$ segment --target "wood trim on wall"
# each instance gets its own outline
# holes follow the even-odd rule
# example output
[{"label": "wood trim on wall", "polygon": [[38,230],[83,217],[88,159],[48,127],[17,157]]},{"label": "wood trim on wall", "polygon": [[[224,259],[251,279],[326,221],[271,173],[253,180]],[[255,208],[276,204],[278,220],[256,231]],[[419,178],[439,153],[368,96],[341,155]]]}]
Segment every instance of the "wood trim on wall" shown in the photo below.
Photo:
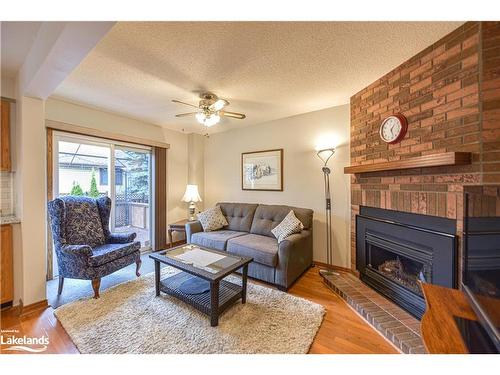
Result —
[{"label": "wood trim on wall", "polygon": [[47,172],[47,199],[52,201],[53,197],[53,131],[50,127],[46,129],[47,151],[47,166],[46,164]]},{"label": "wood trim on wall", "polygon": [[16,100],[12,98],[1,96],[1,100],[4,101],[11,103],[16,103]]},{"label": "wood trim on wall", "polygon": [[91,128],[81,126],[52,120],[45,120],[45,127],[51,129],[76,134],[97,137],[115,141],[124,142],[166,149],[170,149],[170,145],[167,143],[136,137],[121,134],[113,133]]},{"label": "wood trim on wall", "polygon": [[10,102],[6,101],[2,99],[0,107],[1,107],[1,128],[0,130],[1,134],[0,136],[1,156],[0,171],[11,171],[10,141],[10,128],[11,124],[10,111]]},{"label": "wood trim on wall", "polygon": [[154,147],[153,151],[154,159],[154,223],[155,227],[154,234],[155,239],[154,244],[154,251],[167,248],[167,224],[166,211],[167,207],[166,186],[166,148],[158,147]]},{"label": "wood trim on wall", "polygon": [[[46,159],[47,179],[47,203],[53,199],[53,130],[50,128],[46,128],[46,153],[47,161]],[[47,211],[47,272],[46,279],[51,281],[54,277],[53,268],[53,244],[51,231],[50,226],[50,220]]]},{"label": "wood trim on wall", "polygon": [[25,306],[20,304],[19,309],[19,315],[20,317],[24,317],[30,314],[38,312],[38,311],[46,309],[49,305],[47,299],[44,299],[44,300],[31,304]]},{"label": "wood trim on wall", "polygon": [[321,268],[339,271],[346,272],[350,273],[358,277],[359,277],[359,272],[350,268],[343,267],[334,265],[329,265],[326,263],[317,261],[313,261],[313,264],[318,267]]},{"label": "wood trim on wall", "polygon": [[414,157],[407,159],[378,163],[357,165],[353,165],[344,167],[344,174],[351,174],[385,171],[391,171],[407,169],[437,167],[447,166],[466,165],[471,163],[471,153],[467,152],[446,152],[444,153],[439,153]]}]

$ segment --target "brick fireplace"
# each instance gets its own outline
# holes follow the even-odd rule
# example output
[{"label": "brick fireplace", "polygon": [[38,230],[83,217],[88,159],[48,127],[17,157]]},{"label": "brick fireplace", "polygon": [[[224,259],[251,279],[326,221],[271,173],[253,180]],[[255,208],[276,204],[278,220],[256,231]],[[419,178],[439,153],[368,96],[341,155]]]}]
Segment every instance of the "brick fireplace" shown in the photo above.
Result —
[{"label": "brick fireplace", "polygon": [[[427,48],[356,94],[351,99],[351,165],[364,165],[392,161],[410,159],[421,156],[454,151],[472,153],[472,162],[466,165],[372,172],[356,174],[351,176],[351,269],[356,270],[356,217],[363,206],[427,215],[456,220],[456,231],[459,236],[462,230],[463,192],[464,185],[500,183],[500,22],[468,22]],[[382,120],[393,113],[402,113],[408,118],[408,133],[400,143],[389,145],[380,140],[378,131]],[[461,268],[461,255],[457,261]]]},{"label": "brick fireplace", "polygon": [[434,216],[415,214],[369,207],[361,206],[360,213],[356,218],[356,234],[357,260],[356,267],[362,281],[403,308],[414,316],[420,319],[425,311],[425,302],[420,286],[420,282],[435,284],[450,288],[456,287],[456,256],[457,252],[456,221],[450,219]]},{"label": "brick fireplace", "polygon": [[[450,287],[458,287],[463,263],[460,241],[463,225],[464,186],[500,183],[500,22],[467,22],[458,28],[351,97],[351,134],[350,145],[351,165],[346,172],[353,173],[351,179],[351,268],[360,278],[345,272],[325,278],[325,282],[383,335],[405,353],[424,353],[418,319],[424,310],[424,301],[418,286],[419,280]],[[408,119],[408,131],[401,143],[387,144],[380,140],[379,128],[383,119],[399,112]],[[456,158],[459,153],[465,153],[467,162],[442,162],[449,154]],[[437,160],[432,167],[414,167],[418,160]],[[412,164],[411,169],[390,169],[395,164]],[[358,173],[360,169],[378,170]],[[429,241],[431,231],[434,238]]]},{"label": "brick fireplace", "polygon": [[[467,22],[458,28],[351,97],[351,132],[350,145],[351,165],[343,170],[351,175],[351,268],[359,277],[347,272],[324,276],[325,283],[340,296],[377,330],[404,353],[425,353],[418,320],[424,311],[425,302],[419,285],[420,281],[451,287],[459,286],[463,263],[460,239],[463,229],[464,190],[483,189],[500,182],[500,22]],[[408,119],[408,132],[399,144],[387,144],[380,139],[379,128],[385,117],[400,113]]]}]

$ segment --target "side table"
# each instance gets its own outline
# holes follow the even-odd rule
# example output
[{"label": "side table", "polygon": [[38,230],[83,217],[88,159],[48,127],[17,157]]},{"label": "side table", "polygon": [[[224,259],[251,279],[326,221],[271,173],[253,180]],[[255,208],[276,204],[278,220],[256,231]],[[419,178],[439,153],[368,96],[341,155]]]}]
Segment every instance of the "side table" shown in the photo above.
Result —
[{"label": "side table", "polygon": [[186,241],[177,241],[179,242],[174,245],[173,240],[172,233],[175,232],[180,232],[185,233],[185,224],[189,222],[189,220],[185,219],[172,223],[168,224],[168,230],[167,228],[168,238],[171,247],[177,245],[179,245],[185,242]]}]

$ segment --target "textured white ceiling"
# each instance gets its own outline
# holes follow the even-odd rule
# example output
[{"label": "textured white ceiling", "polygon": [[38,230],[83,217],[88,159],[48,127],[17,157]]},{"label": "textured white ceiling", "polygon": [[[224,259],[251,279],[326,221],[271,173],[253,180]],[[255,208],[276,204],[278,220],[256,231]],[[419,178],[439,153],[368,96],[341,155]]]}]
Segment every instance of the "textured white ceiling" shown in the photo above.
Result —
[{"label": "textured white ceiling", "polygon": [[457,27],[462,22],[118,22],[79,66],[57,89],[54,96],[143,120],[173,129],[189,132],[201,132],[202,128],[193,117],[179,119],[174,117],[175,113],[192,112],[190,107],[172,103],[173,98],[197,104],[199,92],[209,90],[230,101],[229,111],[244,112],[247,116],[246,120],[225,119],[210,130],[214,132],[251,125],[347,103],[352,95]]},{"label": "textured white ceiling", "polygon": [[1,75],[4,76],[13,78],[15,76],[22,65],[36,37],[42,22],[5,22],[5,21],[1,23]]}]

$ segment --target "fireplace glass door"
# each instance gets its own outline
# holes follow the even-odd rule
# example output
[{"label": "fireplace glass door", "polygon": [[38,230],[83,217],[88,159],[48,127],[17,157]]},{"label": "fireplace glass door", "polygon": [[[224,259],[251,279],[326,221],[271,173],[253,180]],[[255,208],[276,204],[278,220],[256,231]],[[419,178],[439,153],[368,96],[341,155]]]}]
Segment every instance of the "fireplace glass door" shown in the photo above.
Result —
[{"label": "fireplace glass door", "polygon": [[423,296],[419,283],[419,281],[430,282],[431,276],[431,270],[424,260],[416,260],[405,255],[374,244],[368,244],[368,253],[367,266],[373,271],[402,286],[414,293]]},{"label": "fireplace glass door", "polygon": [[455,287],[456,251],[456,221],[432,216],[413,214],[369,207],[360,206],[360,214],[356,216],[356,267],[360,274],[360,279],[375,290],[393,301],[420,320],[425,310],[425,302],[420,288],[421,282],[438,285],[451,288]]}]

